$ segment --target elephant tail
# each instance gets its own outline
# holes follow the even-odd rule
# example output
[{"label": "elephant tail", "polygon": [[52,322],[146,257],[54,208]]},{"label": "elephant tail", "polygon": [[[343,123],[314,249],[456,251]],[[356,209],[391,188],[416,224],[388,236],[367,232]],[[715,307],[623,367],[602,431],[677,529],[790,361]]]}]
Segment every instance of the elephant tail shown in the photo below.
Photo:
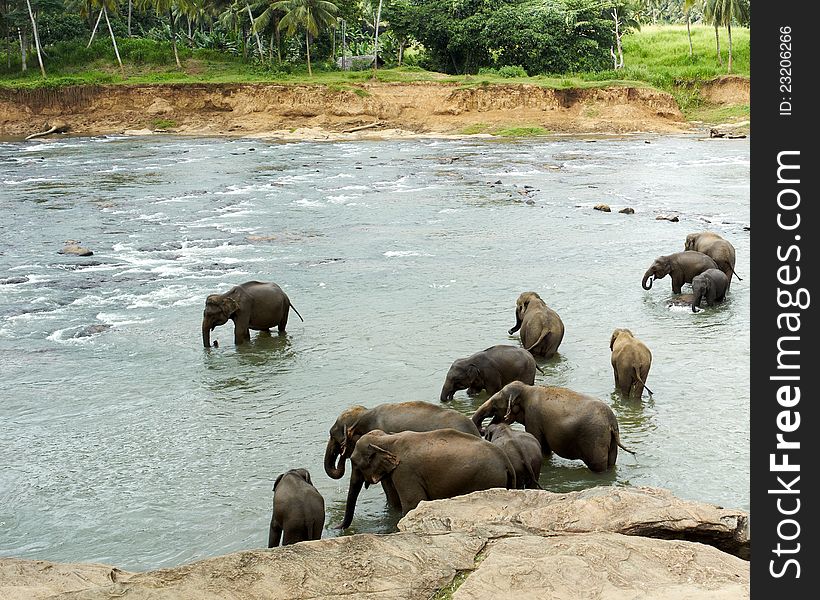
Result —
[{"label": "elephant tail", "polygon": [[535,367],[541,374],[545,374],[545,371],[542,370],[540,366],[536,363]]},{"label": "elephant tail", "polygon": [[643,385],[644,389],[649,393],[650,397],[653,396],[653,392],[648,387],[645,383],[641,377],[637,366],[634,368],[635,372],[635,376],[639,382]]},{"label": "elephant tail", "polygon": [[543,330],[537,341],[527,348],[525,349],[531,352],[534,347],[535,347],[540,344],[543,340],[547,339],[551,332],[549,330],[545,330],[544,332]]},{"label": "elephant tail", "polygon": [[299,317],[302,322],[304,322],[304,320],[298,311],[293,305],[289,303],[289,308],[293,310]]},{"label": "elephant tail", "polygon": [[621,443],[619,433],[616,428],[612,428],[611,431],[612,439],[618,447],[636,457],[636,452],[626,447]]},{"label": "elephant tail", "polygon": [[740,281],[742,281],[742,280],[739,275],[735,272],[734,268],[730,265],[729,266],[729,267],[733,275]]},{"label": "elephant tail", "polygon": [[526,468],[530,486],[533,486],[529,489],[543,489],[539,482],[530,462],[529,461],[525,461]]},{"label": "elephant tail", "polygon": [[508,457],[504,455],[505,460],[506,478],[506,488],[509,489],[513,489],[513,490],[517,488],[516,476],[515,471]]}]

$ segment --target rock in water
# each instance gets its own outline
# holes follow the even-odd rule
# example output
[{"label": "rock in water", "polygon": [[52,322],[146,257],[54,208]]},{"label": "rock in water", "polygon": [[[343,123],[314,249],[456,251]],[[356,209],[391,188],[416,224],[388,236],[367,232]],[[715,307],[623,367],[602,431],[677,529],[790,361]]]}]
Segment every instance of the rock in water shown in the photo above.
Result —
[{"label": "rock in water", "polygon": [[594,206],[594,210],[596,210],[604,212],[611,212],[611,209],[609,205],[602,203],[601,203]]},{"label": "rock in water", "polygon": [[58,252],[59,254],[79,256],[84,257],[93,255],[93,251],[87,248],[77,245],[68,245]]},{"label": "rock in water", "polygon": [[627,207],[620,210],[619,213],[624,214],[630,214],[630,215],[635,213],[634,209],[630,207]]}]

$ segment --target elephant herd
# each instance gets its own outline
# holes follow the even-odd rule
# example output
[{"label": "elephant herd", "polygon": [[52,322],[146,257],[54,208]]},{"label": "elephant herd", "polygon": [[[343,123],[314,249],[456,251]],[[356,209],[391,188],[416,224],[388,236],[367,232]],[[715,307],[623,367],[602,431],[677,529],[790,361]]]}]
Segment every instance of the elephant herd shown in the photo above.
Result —
[{"label": "elephant herd", "polygon": [[[343,520],[337,528],[350,527],[361,488],[380,483],[390,506],[406,514],[422,501],[447,498],[489,488],[541,488],[538,482],[543,460],[552,454],[583,461],[590,470],[603,473],[615,465],[619,448],[635,454],[621,443],[617,418],[608,403],[564,387],[535,385],[536,357],[547,359],[555,354],[564,336],[564,323],[536,292],[523,292],[516,301],[515,324],[508,333],[520,332],[521,346],[496,345],[451,363],[439,396],[441,404],[452,400],[455,391],[466,390],[471,397],[485,390],[489,397],[470,417],[442,405],[421,401],[382,404],[372,408],[355,405],[343,411],[330,428],[323,469],[330,478],[341,479],[350,460],[350,479]],[[693,283],[693,312],[704,298],[710,305],[724,300],[735,265],[734,246],[714,232],[687,235],[685,251],[657,258],[643,276],[642,287],[651,290],[652,280],[671,275],[673,292],[680,293],[683,283]],[[278,284],[251,281],[207,297],[202,324],[203,345],[210,348],[210,331],[232,319],[235,325],[235,344],[248,342],[250,330],[266,331],[273,327],[284,333],[291,308],[302,319]],[[298,468],[280,474],[275,483],[268,547],[321,538],[325,519],[324,501],[306,469]],[[646,385],[653,354],[629,329],[617,328],[610,337],[611,360],[616,388],[626,396],[641,398]],[[524,425],[524,432],[510,427],[514,422]]]}]

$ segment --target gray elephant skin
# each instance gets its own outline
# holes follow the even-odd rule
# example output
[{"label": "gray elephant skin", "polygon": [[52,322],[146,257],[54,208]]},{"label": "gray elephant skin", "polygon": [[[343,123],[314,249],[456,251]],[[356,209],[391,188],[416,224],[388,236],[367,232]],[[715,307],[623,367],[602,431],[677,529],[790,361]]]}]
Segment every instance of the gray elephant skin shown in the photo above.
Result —
[{"label": "gray elephant skin", "polygon": [[407,431],[389,434],[379,430],[374,430],[360,437],[351,456],[351,479],[342,529],[349,527],[352,522],[356,502],[362,486],[389,481],[397,496],[402,514],[406,514],[422,501],[448,498],[490,488],[502,488],[515,489],[516,483],[515,472],[509,459],[502,449],[478,437],[451,429],[441,429],[436,431],[418,432]]},{"label": "gray elephant skin", "polygon": [[212,294],[207,297],[202,324],[202,338],[204,347],[210,347],[210,333],[217,326],[225,324],[228,320],[232,320],[235,326],[234,337],[235,344],[239,345],[250,341],[250,330],[259,331],[268,331],[273,327],[277,327],[280,334],[285,333],[290,308],[303,321],[302,317],[292,305],[288,296],[276,283],[269,282],[249,281],[236,286],[222,294]]},{"label": "gray elephant skin", "polygon": [[534,355],[549,358],[555,354],[563,338],[565,330],[564,325],[557,312],[548,307],[538,293],[530,291],[520,294],[516,302],[516,324],[507,332],[511,335],[520,330],[520,339],[523,347]]},{"label": "gray elephant skin", "polygon": [[708,269],[694,278],[692,283],[693,293],[692,312],[698,312],[698,307],[703,299],[707,300],[708,305],[713,306],[717,303],[724,301],[729,287],[729,280],[725,273],[719,269]]},{"label": "gray elephant skin", "polygon": [[305,468],[290,470],[278,476],[274,484],[273,509],[269,535],[268,547],[273,548],[280,544],[287,545],[302,541],[321,539],[325,518],[325,509],[323,497],[312,484],[310,474]]},{"label": "gray elephant skin", "polygon": [[356,443],[361,436],[373,430],[380,430],[393,433],[405,431],[425,432],[440,429],[451,428],[479,438],[479,431],[470,418],[455,410],[421,401],[411,401],[400,403],[384,403],[370,409],[359,405],[352,406],[342,412],[331,427],[324,459],[324,468],[328,476],[334,479],[340,479],[345,474],[345,460],[350,458],[354,450]]},{"label": "gray elephant skin", "polygon": [[651,289],[654,279],[660,279],[668,275],[671,276],[673,293],[680,294],[684,283],[691,283],[695,276],[710,268],[717,268],[717,265],[713,259],[703,253],[694,251],[685,251],[657,257],[644,275],[641,286],[646,290]]},{"label": "gray elephant skin", "polygon": [[496,393],[507,383],[518,380],[531,384],[534,383],[537,365],[531,353],[524,349],[509,345],[495,345],[468,357],[455,360],[448,371],[440,395],[440,402],[452,400],[455,392],[464,389],[468,390],[468,395],[476,395],[485,389],[489,395]]},{"label": "gray elephant skin", "polygon": [[685,251],[697,251],[706,254],[714,260],[717,266],[726,276],[728,281],[727,291],[731,284],[731,279],[733,275],[742,281],[734,269],[736,261],[736,254],[734,246],[717,233],[709,231],[694,233],[687,235],[685,243]]},{"label": "gray elephant skin", "polygon": [[609,406],[596,398],[561,387],[530,386],[521,382],[512,382],[485,402],[473,415],[473,422],[480,428],[484,418],[493,417],[493,422],[522,423],[526,431],[536,437],[540,443],[543,456],[547,457],[553,452],[564,458],[582,460],[593,472],[604,472],[615,465],[619,447],[628,452],[635,454],[621,444],[617,419]]},{"label": "gray elephant skin", "polygon": [[484,435],[484,439],[500,447],[508,457],[516,473],[516,489],[542,489],[538,481],[543,461],[542,451],[539,441],[531,434],[525,431],[516,430],[506,423],[495,423],[487,426]]},{"label": "gray elephant skin", "polygon": [[629,397],[633,396],[640,398],[645,388],[651,396],[652,392],[645,384],[651,366],[652,356],[650,349],[640,340],[634,336],[631,330],[618,328],[613,331],[610,341],[611,357],[611,363],[614,371],[615,385],[623,395]]}]

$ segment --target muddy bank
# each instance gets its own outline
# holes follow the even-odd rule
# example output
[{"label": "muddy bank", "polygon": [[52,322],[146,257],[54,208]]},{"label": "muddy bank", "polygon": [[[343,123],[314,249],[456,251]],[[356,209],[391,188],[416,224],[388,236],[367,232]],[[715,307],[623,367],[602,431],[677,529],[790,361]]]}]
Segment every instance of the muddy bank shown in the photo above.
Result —
[{"label": "muddy bank", "polygon": [[43,129],[45,123],[59,117],[70,124],[72,134],[87,135],[162,131],[198,135],[224,134],[329,139],[352,137],[399,137],[403,135],[485,133],[513,127],[539,127],[550,132],[571,133],[681,132],[690,129],[671,94],[649,88],[623,87],[555,90],[532,85],[485,85],[463,86],[440,83],[369,83],[352,85],[194,84],[87,86],[31,90],[0,90],[0,137],[21,138]]},{"label": "muddy bank", "polygon": [[399,523],[400,533],[385,535],[362,534],[307,542],[270,550],[250,550],[147,573],[133,573],[97,564],[62,564],[30,560],[0,559],[0,596],[10,600],[37,598],[109,599],[114,598],[221,599],[310,599],[346,596],[365,599],[500,598],[630,598],[745,599],[749,597],[749,563],[737,556],[749,556],[750,540],[747,513],[680,499],[657,488],[600,487],[561,495],[539,490],[488,490],[451,499],[422,503]]}]

